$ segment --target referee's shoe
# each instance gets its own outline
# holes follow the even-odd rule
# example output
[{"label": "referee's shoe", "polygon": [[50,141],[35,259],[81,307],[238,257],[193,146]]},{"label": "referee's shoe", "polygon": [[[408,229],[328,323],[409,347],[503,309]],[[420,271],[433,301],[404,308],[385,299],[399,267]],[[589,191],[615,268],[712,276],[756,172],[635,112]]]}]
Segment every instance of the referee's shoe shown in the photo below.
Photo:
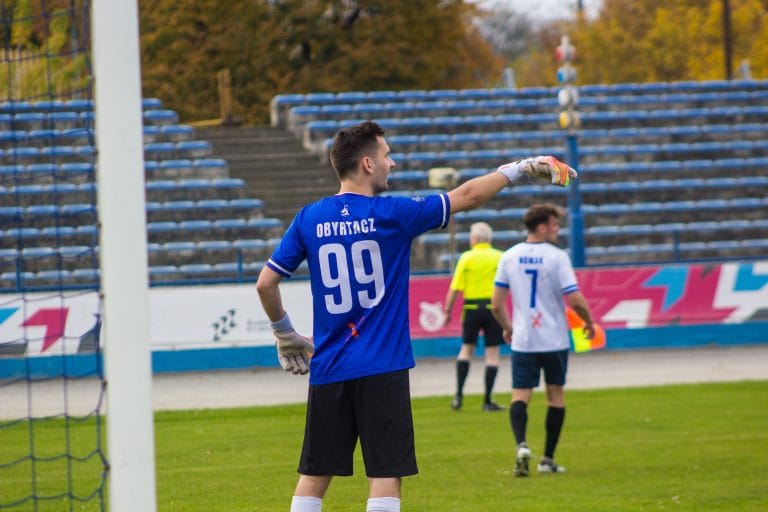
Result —
[{"label": "referee's shoe", "polygon": [[497,402],[485,402],[483,405],[483,411],[501,411],[505,410],[505,408],[496,403]]}]

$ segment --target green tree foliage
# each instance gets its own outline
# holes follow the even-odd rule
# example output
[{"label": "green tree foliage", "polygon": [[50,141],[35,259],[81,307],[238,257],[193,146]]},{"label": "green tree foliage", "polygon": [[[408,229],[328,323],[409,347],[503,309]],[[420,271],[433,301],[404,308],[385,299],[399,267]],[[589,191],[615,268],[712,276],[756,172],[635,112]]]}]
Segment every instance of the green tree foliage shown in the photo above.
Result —
[{"label": "green tree foliage", "polygon": [[478,87],[498,80],[504,63],[471,24],[474,8],[460,0],[259,0],[248,2],[236,0],[144,0],[140,1],[143,86],[145,95],[158,97],[188,120],[218,118],[216,71],[230,68],[235,107],[246,122],[266,122],[269,100],[277,93],[393,89]]},{"label": "green tree foliage", "polygon": [[0,13],[3,27],[0,31],[3,43],[4,61],[0,69],[0,83],[8,84],[0,95],[5,99],[42,99],[80,96],[89,84],[89,73],[86,56],[88,37],[84,20],[85,7],[84,0],[51,0],[44,2],[29,0],[16,0],[4,3]]}]

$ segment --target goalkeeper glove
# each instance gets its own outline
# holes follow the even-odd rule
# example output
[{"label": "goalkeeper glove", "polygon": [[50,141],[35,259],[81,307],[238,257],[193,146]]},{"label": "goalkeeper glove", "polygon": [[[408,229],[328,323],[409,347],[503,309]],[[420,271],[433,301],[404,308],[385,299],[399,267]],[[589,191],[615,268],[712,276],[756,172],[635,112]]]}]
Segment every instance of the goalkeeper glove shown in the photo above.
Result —
[{"label": "goalkeeper glove", "polygon": [[295,331],[287,314],[277,322],[271,323],[276,340],[276,347],[278,356],[278,360],[282,368],[287,372],[291,372],[295,375],[299,374],[304,375],[309,372],[309,361],[314,350],[314,346],[311,339],[300,335]]},{"label": "goalkeeper glove", "polygon": [[512,184],[520,175],[527,175],[532,178],[541,177],[551,178],[552,184],[563,187],[568,185],[571,177],[577,177],[576,171],[566,164],[551,156],[540,156],[536,157],[531,157],[505,164],[497,168],[497,172],[503,174]]}]

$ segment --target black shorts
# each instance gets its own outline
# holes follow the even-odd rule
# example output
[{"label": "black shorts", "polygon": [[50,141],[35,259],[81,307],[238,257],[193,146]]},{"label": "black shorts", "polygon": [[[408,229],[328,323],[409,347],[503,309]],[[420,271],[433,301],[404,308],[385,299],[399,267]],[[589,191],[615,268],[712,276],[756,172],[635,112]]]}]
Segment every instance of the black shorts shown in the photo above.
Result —
[{"label": "black shorts", "polygon": [[568,349],[560,351],[548,352],[537,352],[533,353],[513,351],[511,359],[512,369],[512,388],[517,389],[532,389],[538,387],[539,383],[541,370],[543,369],[545,384],[565,386],[568,360]]},{"label": "black shorts", "polygon": [[408,369],[335,383],[320,385],[310,385],[304,439],[298,470],[300,474],[316,476],[349,476],[353,474],[353,453],[359,437],[367,476],[373,478],[400,477],[417,474]]},{"label": "black shorts", "polygon": [[490,307],[490,300],[484,299],[465,300],[462,312],[462,344],[476,345],[480,331],[482,330],[484,335],[485,345],[489,347],[497,346],[503,343],[503,330],[492,314]]}]

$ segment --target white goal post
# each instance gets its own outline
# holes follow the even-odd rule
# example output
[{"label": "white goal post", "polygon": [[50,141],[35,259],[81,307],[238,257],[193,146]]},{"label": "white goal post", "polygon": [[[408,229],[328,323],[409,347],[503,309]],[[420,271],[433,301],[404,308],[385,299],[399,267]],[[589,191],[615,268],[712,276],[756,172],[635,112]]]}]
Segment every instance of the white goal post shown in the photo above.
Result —
[{"label": "white goal post", "polygon": [[103,335],[107,402],[107,443],[109,466],[109,509],[114,512],[155,512],[156,505],[155,461],[151,382],[151,356],[149,340],[148,280],[141,82],[140,69],[138,15],[136,0],[93,0],[91,22],[93,58],[97,161],[97,195],[100,231],[101,286],[103,297]]}]

